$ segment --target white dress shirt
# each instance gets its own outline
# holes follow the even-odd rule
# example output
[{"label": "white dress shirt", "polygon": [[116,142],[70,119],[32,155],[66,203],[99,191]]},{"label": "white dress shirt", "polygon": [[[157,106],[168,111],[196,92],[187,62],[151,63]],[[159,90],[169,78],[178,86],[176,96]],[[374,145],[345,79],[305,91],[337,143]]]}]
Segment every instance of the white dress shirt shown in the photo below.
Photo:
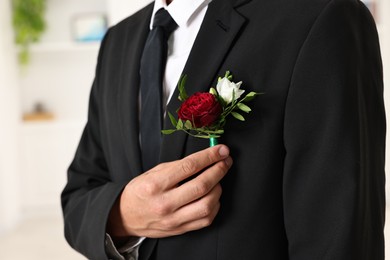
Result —
[{"label": "white dress shirt", "polygon": [[167,6],[164,0],[157,0],[155,3],[151,23],[151,29],[153,24],[154,14],[161,8],[165,8],[178,25],[178,27],[171,35],[168,41],[168,54],[163,83],[163,104],[167,104],[172,96],[179,80],[199,30],[204,18],[208,5],[211,0],[175,0]]},{"label": "white dress shirt", "polygon": [[[163,82],[163,98],[164,110],[166,109],[166,105],[171,98],[176,87],[188,58],[193,45],[202,23],[207,10],[208,4],[213,0],[174,0],[168,6],[165,0],[156,0],[155,2],[150,24],[150,30],[152,28],[154,17],[157,11],[162,8],[166,9],[179,27],[172,33],[168,40],[168,51],[167,60]],[[119,249],[116,249],[109,235],[107,233],[106,240],[106,250],[112,259],[129,260],[137,260],[139,247],[145,238],[131,238],[125,246]]]}]

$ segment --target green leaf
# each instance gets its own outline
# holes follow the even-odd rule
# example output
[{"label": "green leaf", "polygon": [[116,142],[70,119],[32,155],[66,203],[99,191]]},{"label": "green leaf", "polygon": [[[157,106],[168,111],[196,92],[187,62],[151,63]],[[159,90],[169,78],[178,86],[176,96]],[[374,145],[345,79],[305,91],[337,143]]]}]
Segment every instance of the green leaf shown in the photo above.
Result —
[{"label": "green leaf", "polygon": [[169,112],[168,111],[168,115],[171,122],[174,127],[176,127],[177,123],[177,121],[173,115]]},{"label": "green leaf", "polygon": [[218,138],[221,136],[215,135],[211,135],[213,136],[207,135],[197,135],[194,137],[206,139],[214,138]]},{"label": "green leaf", "polygon": [[231,112],[232,116],[241,121],[245,121],[245,118],[240,114],[236,112]]},{"label": "green leaf", "polygon": [[178,84],[179,96],[179,100],[183,102],[184,101],[188,98],[188,95],[185,89],[185,87],[187,80],[187,75],[182,75],[180,79]]},{"label": "green leaf", "polygon": [[225,77],[230,81],[232,81],[233,77],[233,75],[229,72],[231,71],[226,71],[225,76],[223,77]]},{"label": "green leaf", "polygon": [[217,90],[214,88],[210,88],[209,93],[210,93],[217,97],[219,96]]},{"label": "green leaf", "polygon": [[242,103],[238,103],[237,106],[241,111],[248,113],[252,111],[250,107]]},{"label": "green leaf", "polygon": [[167,135],[174,133],[176,130],[177,129],[168,129],[166,130],[162,130],[161,133]]},{"label": "green leaf", "polygon": [[176,126],[176,129],[180,130],[183,129],[183,125],[184,125],[182,120],[180,119],[179,119]]},{"label": "green leaf", "polygon": [[251,93],[249,93],[243,98],[241,102],[247,102],[252,100],[257,96],[262,94],[264,93],[249,92]]},{"label": "green leaf", "polygon": [[224,133],[224,131],[225,130],[222,129],[214,131],[215,134],[219,134],[220,135]]},{"label": "green leaf", "polygon": [[202,132],[209,134],[215,134],[220,135],[224,133],[224,130],[222,129],[218,129],[220,130],[203,130]]},{"label": "green leaf", "polygon": [[187,120],[184,125],[184,128],[187,129],[192,129],[192,124],[190,120]]},{"label": "green leaf", "polygon": [[227,105],[223,98],[219,95],[215,97],[217,98],[217,100],[224,109],[225,109],[226,105]]},{"label": "green leaf", "polygon": [[21,50],[19,57],[19,62],[23,65],[27,65],[29,61],[30,47],[31,44],[40,40],[41,37],[46,28],[46,23],[45,16],[47,1],[45,0],[12,0],[12,15],[13,25],[14,31],[15,43],[20,46]]},{"label": "green leaf", "polygon": [[233,104],[235,100],[236,102],[235,92],[236,91],[232,90],[232,102]]}]

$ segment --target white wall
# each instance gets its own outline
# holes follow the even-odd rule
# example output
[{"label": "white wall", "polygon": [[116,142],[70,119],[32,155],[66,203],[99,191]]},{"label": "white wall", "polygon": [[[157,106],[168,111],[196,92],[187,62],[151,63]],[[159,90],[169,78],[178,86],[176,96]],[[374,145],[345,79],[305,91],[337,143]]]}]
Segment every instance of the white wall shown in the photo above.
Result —
[{"label": "white wall", "polygon": [[[381,0],[381,7],[379,13],[378,21],[380,34],[381,47],[384,70],[384,93],[385,103],[387,115],[387,124],[389,130],[390,122],[390,15],[389,17],[390,9],[390,0]],[[388,177],[390,173],[390,131],[386,131],[388,132],[387,136],[386,171]],[[387,181],[387,186],[386,193],[387,201],[390,201],[390,185]]]},{"label": "white wall", "polygon": [[20,183],[18,167],[18,140],[20,119],[19,106],[19,95],[17,77],[15,51],[13,44],[13,37],[10,22],[10,6],[9,1],[0,0],[0,93],[0,233],[1,233],[13,227],[18,222],[20,209],[20,189],[19,191]]},{"label": "white wall", "polygon": [[66,182],[66,174],[67,168],[73,157],[84,125],[87,117],[87,106],[90,89],[94,74],[98,49],[98,43],[75,43],[72,39],[71,27],[73,17],[90,13],[104,13],[117,22],[130,15],[140,8],[146,5],[150,0],[49,0],[46,15],[48,27],[39,43],[33,46],[31,50],[31,61],[26,70],[21,74],[19,79],[21,104],[22,113],[30,113],[37,102],[43,103],[47,109],[55,115],[55,120],[44,122],[23,122],[20,135],[21,151],[20,161],[22,196],[22,213],[24,217],[34,217],[43,214],[60,214],[59,195]]},{"label": "white wall", "polygon": [[[76,17],[88,14],[92,14],[97,13],[106,14],[106,0],[47,0],[47,6],[46,13],[45,17],[47,22],[47,26],[46,30],[41,39],[42,42],[58,43],[67,42],[71,42],[73,37],[72,32],[72,22]],[[134,1],[132,0],[128,0],[129,2]]]},{"label": "white wall", "polygon": [[390,105],[390,68],[390,15],[389,17],[390,9],[390,1],[386,0],[381,0],[381,7],[379,15],[379,25],[381,45],[384,68],[386,101]]},{"label": "white wall", "polygon": [[107,5],[109,16],[109,21],[111,25],[118,23],[118,22],[134,13],[136,11],[147,5],[149,3],[153,1],[151,0],[116,0],[114,1],[108,1],[108,7]]}]

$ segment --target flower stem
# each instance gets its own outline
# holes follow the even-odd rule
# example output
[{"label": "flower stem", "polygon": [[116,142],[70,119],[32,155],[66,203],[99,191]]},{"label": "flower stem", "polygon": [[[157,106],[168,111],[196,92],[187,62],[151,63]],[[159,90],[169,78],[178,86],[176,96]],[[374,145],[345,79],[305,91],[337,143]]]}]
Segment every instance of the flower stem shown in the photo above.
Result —
[{"label": "flower stem", "polygon": [[218,141],[217,138],[212,137],[210,138],[209,139],[210,143],[210,147],[212,147],[218,145]]}]

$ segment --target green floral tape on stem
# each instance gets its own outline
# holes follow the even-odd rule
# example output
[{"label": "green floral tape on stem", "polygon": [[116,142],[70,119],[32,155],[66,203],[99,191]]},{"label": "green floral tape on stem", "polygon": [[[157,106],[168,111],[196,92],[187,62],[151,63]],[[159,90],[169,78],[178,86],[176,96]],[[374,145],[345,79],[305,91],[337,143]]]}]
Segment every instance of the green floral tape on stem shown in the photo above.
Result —
[{"label": "green floral tape on stem", "polygon": [[217,138],[211,138],[209,139],[210,143],[210,147],[212,147],[218,145],[218,141]]}]

